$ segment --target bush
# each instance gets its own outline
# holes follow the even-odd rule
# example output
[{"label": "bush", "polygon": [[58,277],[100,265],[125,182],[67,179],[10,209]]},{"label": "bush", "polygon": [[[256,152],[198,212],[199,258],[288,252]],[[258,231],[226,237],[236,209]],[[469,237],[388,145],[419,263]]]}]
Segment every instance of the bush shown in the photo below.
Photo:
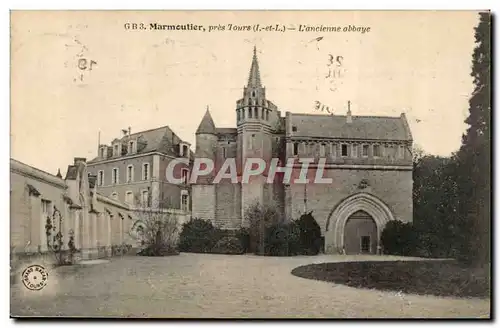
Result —
[{"label": "bush", "polygon": [[301,251],[301,254],[308,255],[317,255],[320,251],[321,247],[323,243],[322,240],[321,231],[320,227],[312,215],[312,211],[308,213],[304,214],[296,221],[300,234],[300,238],[299,242]]},{"label": "bush", "polygon": [[291,256],[301,254],[300,239],[300,233],[298,225],[294,222],[288,223],[280,223],[266,229],[263,243],[257,248],[256,255],[277,256]]},{"label": "bush", "polygon": [[244,249],[241,241],[239,238],[235,237],[225,236],[227,237],[223,237],[215,244],[216,245],[212,248],[211,253],[222,254],[243,254],[245,250]]},{"label": "bush", "polygon": [[118,245],[112,245],[111,248],[111,255],[114,256],[119,256],[124,255],[128,253],[132,247],[132,245],[123,243],[124,244]]},{"label": "bush", "polygon": [[220,230],[214,227],[211,221],[195,218],[183,224],[183,228],[179,240],[179,250],[183,252],[209,253],[221,237],[221,233]]},{"label": "bush", "polygon": [[169,245],[165,244],[158,247],[155,247],[155,245],[150,245],[144,249],[139,252],[138,255],[143,256],[162,256],[177,255],[180,253],[173,247]]},{"label": "bush", "polygon": [[384,254],[407,256],[411,256],[416,254],[417,242],[418,239],[416,230],[412,223],[404,223],[398,220],[394,220],[387,223],[381,235],[381,243],[383,248]]},{"label": "bush", "polygon": [[243,249],[243,253],[249,252],[250,250],[250,235],[249,230],[245,228],[240,228],[242,229],[237,230],[235,234],[235,237],[239,239],[242,247]]}]

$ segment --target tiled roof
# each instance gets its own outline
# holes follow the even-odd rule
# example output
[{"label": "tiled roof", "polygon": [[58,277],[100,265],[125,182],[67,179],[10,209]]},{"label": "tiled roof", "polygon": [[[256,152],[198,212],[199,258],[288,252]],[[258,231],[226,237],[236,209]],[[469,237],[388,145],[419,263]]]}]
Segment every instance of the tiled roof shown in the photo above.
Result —
[{"label": "tiled roof", "polygon": [[289,135],[301,137],[324,137],[329,138],[352,139],[383,140],[411,140],[411,135],[404,117],[354,116],[352,116],[352,123],[347,123],[347,116],[336,115],[290,114],[291,127],[296,127],[296,131],[288,131]]}]

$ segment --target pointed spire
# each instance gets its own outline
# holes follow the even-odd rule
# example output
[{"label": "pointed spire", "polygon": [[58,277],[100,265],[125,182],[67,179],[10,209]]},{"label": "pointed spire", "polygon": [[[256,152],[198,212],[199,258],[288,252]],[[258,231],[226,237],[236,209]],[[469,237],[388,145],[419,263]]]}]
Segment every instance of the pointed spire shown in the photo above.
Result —
[{"label": "pointed spire", "polygon": [[58,171],[56,175],[58,178],[62,178],[62,175],[59,168]]},{"label": "pointed spire", "polygon": [[201,122],[197,130],[196,129],[196,134],[215,134],[216,130],[214,122],[207,106],[207,109]]},{"label": "pointed spire", "polygon": [[251,66],[248,82],[248,87],[257,88],[258,88],[262,87],[261,83],[259,67],[257,56],[256,52],[257,54],[256,46],[254,46],[252,63]]}]

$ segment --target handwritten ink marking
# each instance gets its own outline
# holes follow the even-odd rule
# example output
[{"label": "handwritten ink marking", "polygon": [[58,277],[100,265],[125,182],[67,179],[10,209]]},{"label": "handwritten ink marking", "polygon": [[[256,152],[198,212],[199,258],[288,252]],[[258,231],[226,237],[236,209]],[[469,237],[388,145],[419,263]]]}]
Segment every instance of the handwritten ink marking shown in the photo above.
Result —
[{"label": "handwritten ink marking", "polygon": [[92,70],[92,66],[97,64],[97,62],[93,60],[90,60],[90,63],[87,67],[88,60],[84,58],[80,58],[78,61],[78,68],[81,70],[87,70],[87,68],[90,72]]}]

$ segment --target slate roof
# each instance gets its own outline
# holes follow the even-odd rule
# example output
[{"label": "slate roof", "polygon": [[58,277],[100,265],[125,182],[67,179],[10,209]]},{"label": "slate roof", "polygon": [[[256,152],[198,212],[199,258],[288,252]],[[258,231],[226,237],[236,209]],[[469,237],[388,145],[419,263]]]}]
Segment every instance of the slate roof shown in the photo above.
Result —
[{"label": "slate roof", "polygon": [[228,134],[233,135],[237,134],[237,128],[216,128],[216,133],[219,134]]},{"label": "slate roof", "polygon": [[216,130],[214,122],[208,108],[207,109],[196,131],[196,134],[215,134]]},{"label": "slate roof", "polygon": [[347,116],[343,115],[324,115],[302,114],[292,114],[288,117],[292,120],[290,125],[296,127],[297,131],[287,131],[287,134],[298,137],[319,137],[345,139],[385,140],[411,140],[412,138],[405,116],[395,117],[369,116],[352,116],[352,122],[347,124]]},{"label": "slate roof", "polygon": [[[114,139],[122,142],[125,146],[129,140],[137,140],[137,153],[132,154],[134,155],[142,153],[147,153],[156,151],[177,157],[179,153],[179,143],[183,141],[167,126],[157,128],[134,133],[129,136],[127,135],[119,139]],[[96,162],[101,159],[97,157],[88,162],[91,163]],[[190,149],[191,158],[195,155]],[[111,152],[108,150],[109,158],[111,158]]]}]

